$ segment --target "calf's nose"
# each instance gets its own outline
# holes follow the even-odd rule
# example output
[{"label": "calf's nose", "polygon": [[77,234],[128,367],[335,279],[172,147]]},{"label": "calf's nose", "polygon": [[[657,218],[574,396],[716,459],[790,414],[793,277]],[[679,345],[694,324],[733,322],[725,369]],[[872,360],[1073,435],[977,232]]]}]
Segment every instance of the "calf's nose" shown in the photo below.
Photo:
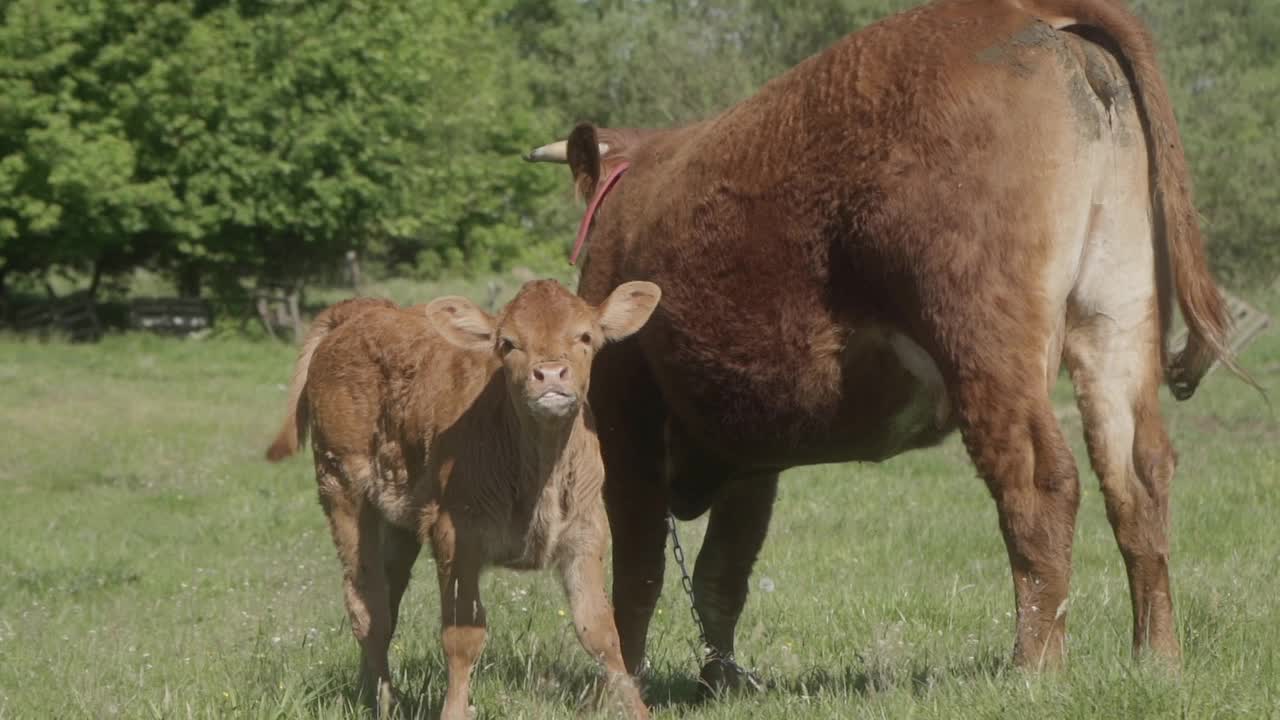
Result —
[{"label": "calf's nose", "polygon": [[531,374],[534,381],[541,383],[549,380],[553,381],[557,380],[561,381],[565,381],[569,379],[570,372],[567,364],[555,362],[541,363],[533,367]]}]

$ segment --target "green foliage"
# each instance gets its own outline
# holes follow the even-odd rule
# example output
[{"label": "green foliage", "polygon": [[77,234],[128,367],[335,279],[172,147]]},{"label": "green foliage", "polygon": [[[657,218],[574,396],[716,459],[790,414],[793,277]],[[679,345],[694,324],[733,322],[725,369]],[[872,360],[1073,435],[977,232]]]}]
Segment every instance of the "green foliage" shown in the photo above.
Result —
[{"label": "green foliage", "polygon": [[84,3],[76,7],[36,0],[16,0],[3,5],[4,24],[0,27],[0,257],[16,271],[52,265],[78,266],[97,258],[124,258],[135,254],[147,231],[164,227],[177,206],[168,180],[147,173],[140,165],[139,149],[129,136],[134,87],[145,69],[134,58],[166,48],[168,17],[163,11],[144,13],[141,4]]},{"label": "green foliage", "polygon": [[[562,135],[579,119],[624,126],[676,124],[715,113],[848,32],[913,4],[915,0],[824,0],[801,4],[772,0],[408,0],[0,0],[0,275],[62,270],[121,272],[143,265],[235,285],[244,279],[293,283],[329,272],[350,248],[392,272],[425,277],[559,263],[577,215],[563,174],[518,162],[521,152]],[[1280,0],[1134,0],[1156,33],[1186,138],[1215,262],[1234,281],[1264,280],[1280,271],[1277,118],[1280,114]]]},{"label": "green foliage", "polygon": [[221,274],[293,281],[326,267],[349,248],[384,247],[412,257],[423,252],[487,270],[521,256],[520,225],[539,212],[554,180],[512,159],[551,130],[540,120],[491,3],[284,1],[266,4],[133,1],[79,4],[18,0],[4,5],[5,23],[0,39],[0,240],[4,263],[19,271],[102,262],[128,251],[129,260],[198,266]]},{"label": "green foliage", "polygon": [[1194,0],[1175,4],[1142,3],[1161,41],[1161,58],[1169,76],[1195,180],[1198,203],[1211,244],[1211,254],[1219,271],[1237,283],[1273,280],[1280,268],[1280,182],[1280,91],[1280,0]]},{"label": "green foliage", "polygon": [[906,0],[830,0],[800,4],[775,0],[741,0],[646,2],[520,0],[510,17],[523,28],[522,51],[537,69],[534,81],[544,99],[562,111],[567,119],[587,119],[605,125],[636,126],[677,124],[712,114],[751,94],[762,83],[784,71],[853,30],[916,3]]}]

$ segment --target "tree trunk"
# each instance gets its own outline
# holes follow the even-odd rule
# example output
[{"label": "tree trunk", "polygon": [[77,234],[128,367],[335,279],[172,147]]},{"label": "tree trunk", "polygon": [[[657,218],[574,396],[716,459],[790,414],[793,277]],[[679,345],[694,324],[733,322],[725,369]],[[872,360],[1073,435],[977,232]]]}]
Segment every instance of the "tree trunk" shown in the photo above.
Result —
[{"label": "tree trunk", "polygon": [[0,265],[0,323],[7,323],[10,319],[10,300],[7,285],[7,276],[9,268],[7,264],[5,265]]},{"label": "tree trunk", "polygon": [[97,259],[93,261],[91,280],[87,293],[88,299],[91,303],[95,301],[98,290],[100,286],[103,272],[101,259]]},{"label": "tree trunk", "polygon": [[177,280],[179,297],[186,298],[199,298],[201,294],[202,279],[200,267],[195,263],[185,263],[179,267]]},{"label": "tree trunk", "polygon": [[300,308],[301,285],[300,284],[291,288],[287,296],[288,310],[292,327],[294,343],[299,344],[302,342],[303,330]]},{"label": "tree trunk", "polygon": [[269,337],[274,340],[278,339],[275,333],[271,319],[269,308],[270,301],[264,294],[259,294],[256,300],[256,306],[260,320]]},{"label": "tree trunk", "polygon": [[358,295],[362,284],[362,277],[358,253],[354,250],[349,250],[346,255],[347,267],[351,284],[353,289]]},{"label": "tree trunk", "polygon": [[490,280],[487,285],[488,294],[486,302],[486,309],[491,313],[496,312],[497,301],[502,289],[501,285],[496,281]]}]

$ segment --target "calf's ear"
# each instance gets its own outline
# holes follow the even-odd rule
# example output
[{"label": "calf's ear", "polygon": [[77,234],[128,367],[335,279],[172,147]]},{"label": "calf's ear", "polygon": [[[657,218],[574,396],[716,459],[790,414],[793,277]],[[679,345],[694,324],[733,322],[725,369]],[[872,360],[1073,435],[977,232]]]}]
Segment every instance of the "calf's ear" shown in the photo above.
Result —
[{"label": "calf's ear", "polygon": [[661,290],[655,283],[642,281],[632,281],[618,286],[598,309],[598,319],[607,340],[614,341],[623,339],[638,331],[648,320],[661,299]]},{"label": "calf's ear", "polygon": [[435,329],[453,345],[466,350],[488,352],[494,349],[495,319],[469,300],[458,296],[450,296],[434,300],[424,308],[424,312]]}]

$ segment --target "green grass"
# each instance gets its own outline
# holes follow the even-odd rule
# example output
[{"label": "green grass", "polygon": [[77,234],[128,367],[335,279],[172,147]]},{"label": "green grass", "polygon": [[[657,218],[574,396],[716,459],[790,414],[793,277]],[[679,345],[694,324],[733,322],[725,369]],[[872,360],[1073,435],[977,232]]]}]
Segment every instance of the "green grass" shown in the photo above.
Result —
[{"label": "green grass", "polygon": [[[259,459],[281,416],[293,349],[223,334],[192,342],[124,334],[85,347],[0,337],[0,718],[221,717],[350,717],[368,714],[351,704],[358,654],[342,611],[339,572],[305,457],[273,467]],[[1084,496],[1076,541],[1069,670],[1043,678],[1010,669],[1012,592],[993,507],[957,441],[880,465],[825,466],[788,472],[740,630],[740,655],[774,685],[763,697],[697,704],[694,629],[673,571],[650,635],[655,674],[648,698],[662,718],[911,718],[1280,717],[1280,425],[1253,391],[1219,371],[1186,405],[1169,403],[1167,416],[1182,458],[1175,486],[1174,580],[1179,626],[1186,657],[1180,679],[1129,661],[1129,594],[1095,481],[1082,461]],[[566,608],[552,575],[495,571],[484,582],[492,633],[476,679],[474,701],[485,718],[573,717],[592,671],[563,613]],[[444,688],[434,583],[418,581],[410,589],[392,660],[411,715],[434,716]],[[1280,398],[1280,335],[1272,331],[1244,357],[1274,398]],[[685,543],[696,549],[704,524],[683,524]],[[417,576],[431,578],[430,559],[424,554]],[[1065,423],[1079,446],[1078,420]]]}]

